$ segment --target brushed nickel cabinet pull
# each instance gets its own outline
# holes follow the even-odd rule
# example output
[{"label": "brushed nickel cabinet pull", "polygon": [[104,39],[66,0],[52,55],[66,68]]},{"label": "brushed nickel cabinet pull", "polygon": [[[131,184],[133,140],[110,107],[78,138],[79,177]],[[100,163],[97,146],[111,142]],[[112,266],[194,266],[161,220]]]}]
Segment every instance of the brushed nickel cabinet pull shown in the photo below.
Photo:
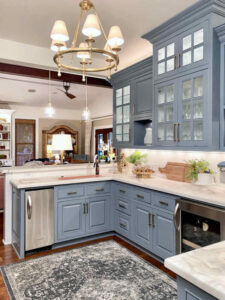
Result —
[{"label": "brushed nickel cabinet pull", "polygon": [[136,194],[137,197],[143,199],[144,199],[144,196],[140,195],[141,194]]},{"label": "brushed nickel cabinet pull", "polygon": [[173,126],[173,139],[175,143],[176,141],[176,123],[174,123]]},{"label": "brushed nickel cabinet pull", "polygon": [[151,219],[151,212],[150,214],[149,212],[148,217],[149,226],[152,226]]},{"label": "brushed nickel cabinet pull", "polygon": [[76,195],[78,193],[76,192],[68,192],[67,195]]},{"label": "brushed nickel cabinet pull", "polygon": [[175,71],[177,67],[176,62],[176,55],[174,55],[174,69]]},{"label": "brushed nickel cabinet pull", "polygon": [[125,209],[126,209],[126,206],[120,203],[119,202],[119,207]]},{"label": "brushed nickel cabinet pull", "polygon": [[120,223],[120,227],[125,228],[126,228],[126,225],[122,223]]},{"label": "brushed nickel cabinet pull", "polygon": [[168,206],[168,203],[163,201],[159,201],[160,204],[163,205]]},{"label": "brushed nickel cabinet pull", "polygon": [[29,221],[31,219],[32,215],[32,200],[30,195],[29,194],[27,201],[27,214]]},{"label": "brushed nickel cabinet pull", "polygon": [[181,124],[177,123],[177,142],[181,141],[180,140],[180,125]]},{"label": "brushed nickel cabinet pull", "polygon": [[98,188],[100,189],[96,189],[96,191],[104,191],[104,188]]},{"label": "brushed nickel cabinet pull", "polygon": [[86,204],[84,202],[83,207],[83,214],[86,214]]},{"label": "brushed nickel cabinet pull", "polygon": [[88,203],[86,203],[86,214],[88,214]]},{"label": "brushed nickel cabinet pull", "polygon": [[179,52],[178,57],[178,68],[182,67],[181,66],[181,54]]},{"label": "brushed nickel cabinet pull", "polygon": [[155,216],[156,215],[152,214],[152,226],[154,229],[155,225],[155,218],[154,220]]},{"label": "brushed nickel cabinet pull", "polygon": [[122,193],[126,193],[126,191],[121,189],[119,191]]}]

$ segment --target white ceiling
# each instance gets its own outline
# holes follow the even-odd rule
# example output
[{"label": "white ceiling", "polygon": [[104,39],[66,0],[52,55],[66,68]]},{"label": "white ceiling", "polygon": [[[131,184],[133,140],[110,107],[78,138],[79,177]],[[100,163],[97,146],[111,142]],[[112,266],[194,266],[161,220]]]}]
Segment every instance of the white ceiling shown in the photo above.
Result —
[{"label": "white ceiling", "polygon": [[[33,107],[43,107],[47,106],[48,100],[49,91],[48,80],[37,79],[20,76],[8,75],[0,73],[0,103],[5,102],[14,105],[23,105]],[[85,106],[85,86],[77,84],[71,84],[69,92],[75,95],[77,97],[75,99],[71,100],[63,93],[57,90],[58,89],[63,90],[62,83],[57,81],[51,81],[51,87],[52,103],[55,108],[64,109],[82,110]],[[93,111],[95,106],[99,103],[104,103],[104,105],[112,107],[112,89],[99,87],[88,86],[88,105],[89,109]],[[30,89],[34,89],[37,91],[34,93],[29,93],[28,90]],[[104,115],[104,110],[102,106],[102,115]]]},{"label": "white ceiling", "polygon": [[[141,35],[149,31],[191,5],[197,2],[197,0],[117,0],[93,0],[101,20],[106,31],[108,33],[110,26],[116,24],[120,26],[125,38],[125,44],[120,56],[120,69],[152,54],[151,45],[146,41],[141,39]],[[21,0],[17,1],[13,0],[0,0],[0,38],[48,48],[50,44],[50,39],[49,37],[51,29],[56,19],[61,19],[65,21],[71,38],[74,34],[75,26],[79,12],[79,0]],[[100,44],[103,44],[103,40],[100,38]]]}]

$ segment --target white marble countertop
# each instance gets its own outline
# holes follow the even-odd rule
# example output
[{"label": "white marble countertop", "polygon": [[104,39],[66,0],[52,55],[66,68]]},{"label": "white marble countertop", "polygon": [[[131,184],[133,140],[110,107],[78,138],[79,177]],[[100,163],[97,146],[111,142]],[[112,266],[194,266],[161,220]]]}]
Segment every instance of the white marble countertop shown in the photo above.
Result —
[{"label": "white marble countertop", "polygon": [[207,187],[203,187],[196,185],[188,183],[173,181],[155,176],[149,179],[138,179],[133,176],[128,176],[117,174],[106,174],[99,177],[93,178],[87,178],[64,180],[59,180],[59,177],[53,176],[49,176],[37,178],[12,179],[11,182],[15,187],[20,189],[24,188],[28,188],[50,186],[80,183],[102,181],[107,181],[112,180],[120,182],[134,185],[149,189],[166,193],[176,195],[180,197],[191,199],[213,205],[225,208],[225,185],[214,185]]},{"label": "white marble countertop", "polygon": [[223,241],[218,243],[195,250],[175,256],[166,259],[164,263],[167,268],[171,270],[179,276],[216,298],[220,300],[225,300],[225,241]]}]

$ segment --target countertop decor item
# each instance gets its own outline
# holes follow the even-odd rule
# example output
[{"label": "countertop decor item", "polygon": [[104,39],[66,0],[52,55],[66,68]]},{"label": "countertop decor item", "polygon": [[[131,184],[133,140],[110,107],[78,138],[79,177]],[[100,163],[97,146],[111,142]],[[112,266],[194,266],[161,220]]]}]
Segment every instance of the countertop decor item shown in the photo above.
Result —
[{"label": "countertop decor item", "polygon": [[189,182],[190,180],[187,179],[187,171],[189,167],[190,166],[186,163],[168,162],[164,168],[159,168],[159,171],[164,174],[166,175],[167,179],[177,181],[185,182]]},{"label": "countertop decor item", "polygon": [[218,165],[217,165],[220,171],[220,183],[225,184],[225,161],[220,162]]},{"label": "countertop decor item", "polygon": [[151,168],[142,166],[143,167],[135,167],[133,168],[133,172],[136,176],[138,178],[151,178],[151,176],[154,172]]},{"label": "countertop decor item", "polygon": [[124,168],[127,167],[128,167],[128,163],[127,161],[124,153],[120,153],[122,154],[118,157],[117,164],[117,168],[119,173],[122,173]]},{"label": "countertop decor item", "polygon": [[211,185],[213,182],[213,175],[212,177],[213,172],[209,167],[209,162],[205,160],[190,160],[188,161],[189,167],[187,171],[187,175],[186,178],[198,185]]},{"label": "countertop decor item", "polygon": [[147,147],[148,146],[152,145],[152,128],[146,128],[146,133],[144,139],[144,143]]},{"label": "countertop decor item", "polygon": [[142,154],[141,151],[136,151],[138,150],[134,151],[131,155],[126,158],[128,162],[135,165],[136,166],[143,164],[146,160],[147,156],[147,154]]},{"label": "countertop decor item", "polygon": [[[110,78],[112,69],[116,70],[119,63],[119,58],[118,53],[121,49],[120,46],[125,42],[119,26],[111,26],[108,37],[107,37],[94,5],[90,0],[82,0],[80,3],[80,15],[76,27],[74,36],[72,42],[71,48],[67,49],[65,42],[69,40],[68,32],[65,23],[60,20],[55,21],[51,34],[52,43],[51,48],[52,50],[57,52],[53,58],[58,68],[58,76],[61,77],[61,69],[79,72],[83,73],[82,81],[85,82],[85,77],[87,73],[108,71],[108,78]],[[104,48],[99,48],[94,46],[95,40],[94,38],[100,36],[102,32],[106,43]],[[87,16],[82,29],[81,33],[85,36],[85,40],[81,39],[81,42],[78,48],[77,44],[81,23],[83,24],[82,18],[84,14]],[[95,54],[105,56],[105,63],[100,65],[96,64]],[[73,60],[78,59],[79,65]],[[89,67],[93,61],[94,66]],[[68,58],[71,63],[68,63]]]}]

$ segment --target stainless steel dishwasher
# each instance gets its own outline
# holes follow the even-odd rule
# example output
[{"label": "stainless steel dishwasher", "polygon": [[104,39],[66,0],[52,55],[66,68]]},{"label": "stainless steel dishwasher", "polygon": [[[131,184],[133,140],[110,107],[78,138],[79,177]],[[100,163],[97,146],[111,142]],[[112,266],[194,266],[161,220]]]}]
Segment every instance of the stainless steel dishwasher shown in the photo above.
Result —
[{"label": "stainless steel dishwasher", "polygon": [[26,213],[25,215],[26,219],[25,226],[26,237],[25,242],[25,251],[27,251],[47,246],[54,244],[54,194],[53,189],[44,189],[40,190],[27,191],[25,194],[25,201],[26,199],[25,207]]}]

